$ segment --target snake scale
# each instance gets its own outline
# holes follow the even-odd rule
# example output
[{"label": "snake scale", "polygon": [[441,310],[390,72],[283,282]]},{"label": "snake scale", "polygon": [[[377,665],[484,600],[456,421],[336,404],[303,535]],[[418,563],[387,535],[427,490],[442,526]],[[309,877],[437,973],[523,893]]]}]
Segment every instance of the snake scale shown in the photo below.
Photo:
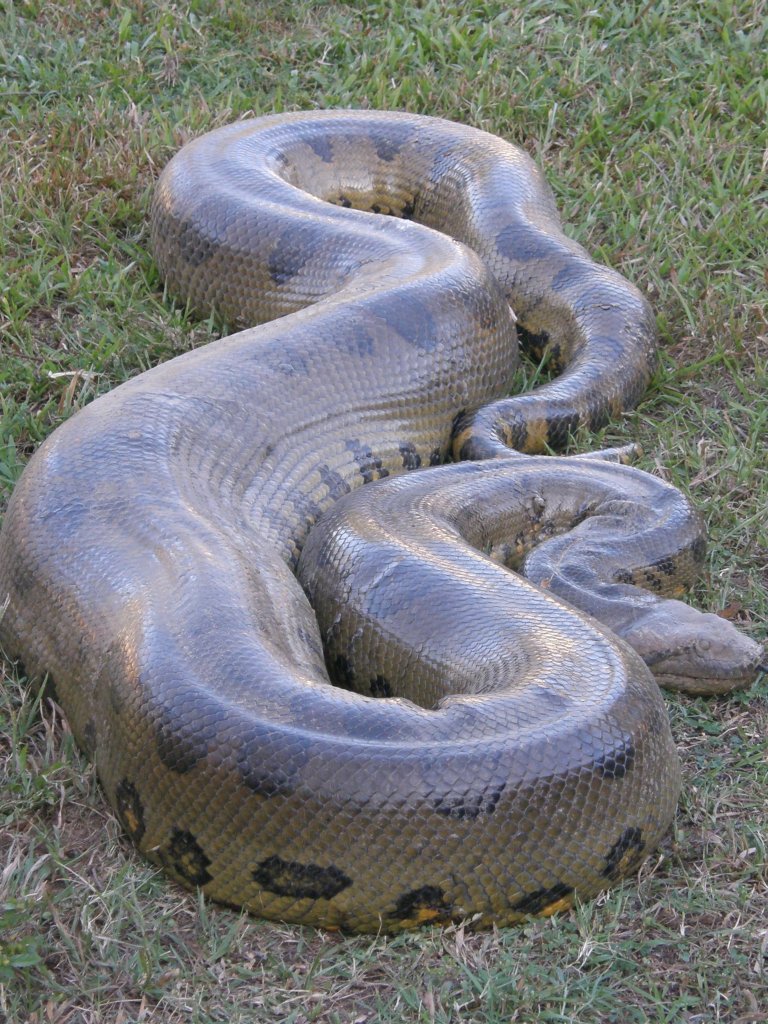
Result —
[{"label": "snake scale", "polygon": [[[386,931],[469,918],[476,927],[554,912],[634,871],[669,826],[680,786],[678,759],[651,666],[661,682],[714,692],[748,684],[757,671],[761,649],[721,619],[695,611],[676,599],[695,573],[704,548],[700,522],[680,493],[636,469],[597,459],[536,456],[582,427],[596,428],[640,398],[652,371],[655,343],[652,312],[637,290],[564,235],[542,174],[521,150],[479,130],[417,115],[347,111],[267,116],[221,128],[185,146],[163,172],[153,201],[151,227],[154,252],[169,290],[202,314],[211,310],[245,330],[151,369],[90,404],[55,431],[32,458],[13,494],[0,539],[0,643],[36,679],[49,674],[79,744],[94,761],[108,798],[137,847],[181,883],[265,917],[357,931]],[[505,398],[517,361],[518,335],[530,353],[547,355],[560,375],[531,393]]]}]

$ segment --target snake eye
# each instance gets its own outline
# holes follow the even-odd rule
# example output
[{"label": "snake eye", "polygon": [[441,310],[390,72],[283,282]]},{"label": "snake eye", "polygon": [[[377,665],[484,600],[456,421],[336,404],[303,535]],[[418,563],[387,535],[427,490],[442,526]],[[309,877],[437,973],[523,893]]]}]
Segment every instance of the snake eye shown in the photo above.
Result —
[{"label": "snake eye", "polygon": [[710,640],[706,638],[702,638],[696,642],[696,647],[699,652],[708,652],[711,648],[712,645]]}]

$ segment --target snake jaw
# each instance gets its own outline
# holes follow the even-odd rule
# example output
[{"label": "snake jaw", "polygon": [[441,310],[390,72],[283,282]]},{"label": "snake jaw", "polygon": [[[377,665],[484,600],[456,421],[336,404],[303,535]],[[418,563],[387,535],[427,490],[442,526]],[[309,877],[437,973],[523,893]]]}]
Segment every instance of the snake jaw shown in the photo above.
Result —
[{"label": "snake jaw", "polygon": [[667,688],[695,694],[719,694],[748,687],[762,669],[763,647],[737,630],[731,622],[714,614],[700,612],[681,601],[663,600],[647,609],[630,625],[621,632],[622,637],[641,655],[660,684]]}]

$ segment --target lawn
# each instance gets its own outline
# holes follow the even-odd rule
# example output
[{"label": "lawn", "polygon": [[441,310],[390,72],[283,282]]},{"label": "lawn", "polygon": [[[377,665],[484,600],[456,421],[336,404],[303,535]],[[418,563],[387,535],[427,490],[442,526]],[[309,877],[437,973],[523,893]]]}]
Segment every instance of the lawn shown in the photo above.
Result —
[{"label": "lawn", "polygon": [[[190,3],[0,0],[0,512],[30,453],[65,417],[121,381],[221,332],[221,325],[197,322],[167,301],[148,249],[147,211],[156,175],[186,139],[247,114],[320,107],[371,107],[435,114],[475,125],[523,145],[543,166],[574,237],[644,290],[657,312],[662,349],[660,367],[643,403],[587,446],[641,441],[644,465],[692,495],[710,529],[708,571],[695,600],[732,618],[758,640],[768,635],[768,133],[768,8],[764,2],[543,3],[327,3],[194,0]],[[262,922],[206,903],[169,882],[136,855],[108,808],[54,701],[36,695],[10,663],[0,661],[0,1019],[21,1024],[318,1022],[336,1024],[477,1022],[754,1024],[768,1020],[768,682],[721,700],[669,696],[667,703],[683,764],[684,788],[673,830],[636,879],[571,913],[502,931],[471,935],[461,927],[386,937],[357,938]]]}]

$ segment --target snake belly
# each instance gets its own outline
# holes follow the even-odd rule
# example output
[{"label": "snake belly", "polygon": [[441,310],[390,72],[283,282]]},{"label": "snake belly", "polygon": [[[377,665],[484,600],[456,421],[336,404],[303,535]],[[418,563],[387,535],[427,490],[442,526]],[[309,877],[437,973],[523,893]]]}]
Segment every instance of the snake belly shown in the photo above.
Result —
[{"label": "snake belly", "polygon": [[[313,523],[359,484],[427,468],[454,456],[477,458],[556,445],[581,426],[595,427],[639,398],[651,373],[655,339],[648,305],[620,275],[596,265],[563,233],[541,173],[521,150],[476,129],[407,114],[320,112],[269,116],[221,128],[183,147],[160,178],[152,209],[152,244],[168,289],[201,312],[212,308],[242,331],[158,366],[101,397],[56,430],[33,457],[12,497],[0,538],[0,596],[7,599],[0,642],[35,678],[49,674],[78,742],[94,761],[106,795],[138,848],[183,884],[267,918],[371,932],[468,918],[480,927],[555,911],[633,871],[669,825],[679,789],[678,763],[659,692],[640,658],[599,625],[497,566],[493,584],[516,624],[517,642],[507,663],[495,656],[494,626],[463,598],[461,573],[433,576],[430,562],[420,585],[420,629],[479,638],[489,654],[480,667],[494,682],[420,707],[417,690],[428,666],[417,658],[404,665],[395,698],[372,673],[362,694],[345,689],[344,665],[326,664],[315,615],[293,572]],[[512,305],[528,348],[548,352],[563,373],[532,393],[504,399],[518,358]],[[368,583],[397,571],[397,562],[383,562]]]}]

